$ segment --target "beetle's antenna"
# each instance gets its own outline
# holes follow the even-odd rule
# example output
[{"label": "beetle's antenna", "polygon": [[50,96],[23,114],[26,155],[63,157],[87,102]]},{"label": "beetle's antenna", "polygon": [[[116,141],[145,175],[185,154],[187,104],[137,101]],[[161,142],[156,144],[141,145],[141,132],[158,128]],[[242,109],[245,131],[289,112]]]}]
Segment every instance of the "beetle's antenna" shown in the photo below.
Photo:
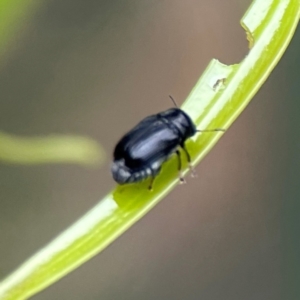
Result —
[{"label": "beetle's antenna", "polygon": [[170,94],[169,96],[171,100],[175,106],[177,109],[178,107],[178,106],[176,102],[172,96]]},{"label": "beetle's antenna", "polygon": [[199,130],[198,129],[195,131],[200,132],[225,132],[225,129],[220,128],[217,128],[213,129]]}]

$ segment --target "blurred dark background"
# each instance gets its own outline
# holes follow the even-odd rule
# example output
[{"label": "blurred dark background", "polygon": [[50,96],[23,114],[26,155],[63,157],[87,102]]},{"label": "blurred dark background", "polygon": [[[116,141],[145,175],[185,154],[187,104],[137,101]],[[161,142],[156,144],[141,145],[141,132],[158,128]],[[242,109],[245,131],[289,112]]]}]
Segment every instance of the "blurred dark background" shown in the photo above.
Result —
[{"label": "blurred dark background", "polygon": [[[300,166],[299,69],[300,31],[298,30],[280,63],[247,108],[211,152],[197,168],[198,178],[188,180],[188,184],[178,187],[144,218],[102,253],[51,287],[34,297],[38,300],[67,299],[133,300],[138,299],[233,300],[300,299],[299,228],[300,200]],[[124,132],[145,116],[170,107],[169,93],[182,103],[210,60],[214,57],[227,64],[239,63],[248,52],[248,45],[239,21],[250,4],[251,0],[187,0],[134,0],[130,1],[86,0],[45,0],[24,21],[9,49],[0,59],[0,130],[19,135],[46,135],[52,133],[69,133],[90,136],[101,143],[109,157],[115,143]],[[0,222],[0,279],[4,277],[95,205],[114,185],[107,163],[99,169],[87,169],[73,165],[37,166],[1,165],[0,172],[1,197]]]}]

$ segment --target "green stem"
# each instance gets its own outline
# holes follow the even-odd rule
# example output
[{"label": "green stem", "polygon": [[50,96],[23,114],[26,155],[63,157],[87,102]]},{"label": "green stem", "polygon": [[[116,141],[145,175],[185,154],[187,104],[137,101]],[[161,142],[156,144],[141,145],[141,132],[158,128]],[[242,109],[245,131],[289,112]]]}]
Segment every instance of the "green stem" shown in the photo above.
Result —
[{"label": "green stem", "polygon": [[99,166],[99,164],[103,162],[105,156],[104,151],[98,143],[87,137],[67,135],[53,135],[46,137],[22,137],[10,135],[0,131],[0,161],[9,164],[22,164],[27,165],[57,163],[75,163],[90,166]]},{"label": "green stem", "polygon": [[[84,216],[76,223],[29,260],[2,282],[0,286],[0,299],[4,300],[13,299],[25,299],[35,294],[59,279],[82,264],[101,251],[142,217],[152,208],[172,189],[177,185],[178,181],[176,170],[176,158],[167,162],[158,178],[156,179],[153,192],[147,191],[147,183],[118,187],[104,198],[98,205]],[[243,110],[266,79],[281,57],[291,39],[299,20],[300,10],[300,0],[259,0],[254,1],[242,20],[242,25],[246,30],[251,49],[246,58],[239,64],[231,66],[226,66],[213,59],[184,104],[183,108],[201,129],[210,128],[228,128]],[[200,134],[187,144],[194,162],[199,162],[220,138],[223,133],[209,134]],[[226,78],[225,83],[221,83],[223,78]],[[185,173],[188,168],[185,164]]]}]

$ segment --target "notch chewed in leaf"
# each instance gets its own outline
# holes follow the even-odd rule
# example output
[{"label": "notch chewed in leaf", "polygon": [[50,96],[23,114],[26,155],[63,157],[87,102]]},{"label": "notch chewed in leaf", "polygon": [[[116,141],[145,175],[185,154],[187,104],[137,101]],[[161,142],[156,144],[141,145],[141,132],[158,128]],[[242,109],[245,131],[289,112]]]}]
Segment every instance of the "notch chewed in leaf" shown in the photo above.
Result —
[{"label": "notch chewed in leaf", "polygon": [[[99,204],[53,241],[21,266],[0,284],[0,300],[25,299],[35,294],[61,278],[100,252],[148,212],[168,193],[177,185],[176,160],[175,157],[166,163],[155,184],[154,192],[147,191],[147,182],[125,186],[118,187],[101,200]],[[240,114],[267,78],[281,57],[290,41],[299,21],[300,7],[299,0],[255,0],[241,21],[246,31],[250,46],[250,52],[241,63],[230,66],[226,66],[213,59],[193,89],[181,108],[187,112],[199,129],[214,128],[228,128]],[[192,158],[193,164],[198,163],[210,150],[223,135],[219,133],[215,134],[198,134],[186,144]],[[214,90],[216,81],[226,77],[224,87],[219,86]],[[188,171],[188,165],[184,164],[184,172]]]}]

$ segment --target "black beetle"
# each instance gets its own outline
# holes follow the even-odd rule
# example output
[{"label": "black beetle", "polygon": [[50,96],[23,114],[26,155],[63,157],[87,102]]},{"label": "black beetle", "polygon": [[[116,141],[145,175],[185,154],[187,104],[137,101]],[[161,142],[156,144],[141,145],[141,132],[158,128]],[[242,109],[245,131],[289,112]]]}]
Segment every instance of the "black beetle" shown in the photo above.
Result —
[{"label": "black beetle", "polygon": [[181,182],[184,182],[181,172],[181,160],[179,148],[182,148],[186,155],[190,167],[191,169],[191,158],[185,146],[185,141],[200,131],[223,131],[222,129],[204,130],[197,130],[195,125],[189,116],[182,110],[178,108],[174,99],[170,97],[176,107],[167,110],[147,117],[140,122],[126,134],[121,139],[116,146],[113,155],[113,163],[111,169],[114,180],[120,184],[139,182],[151,176],[149,188],[151,190],[155,176],[159,173],[162,165],[172,154],[176,153],[178,158],[178,169],[180,176],[179,178]]}]

